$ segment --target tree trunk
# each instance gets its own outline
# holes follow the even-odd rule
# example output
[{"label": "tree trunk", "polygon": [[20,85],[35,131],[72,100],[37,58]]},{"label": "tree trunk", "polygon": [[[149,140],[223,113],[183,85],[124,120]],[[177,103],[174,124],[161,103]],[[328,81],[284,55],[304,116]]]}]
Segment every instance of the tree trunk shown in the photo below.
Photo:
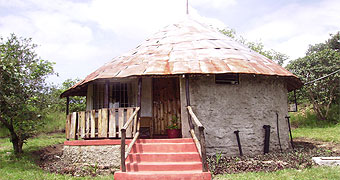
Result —
[{"label": "tree trunk", "polygon": [[22,153],[23,141],[19,139],[19,137],[13,132],[11,132],[11,141],[13,145],[14,152],[16,155]]},{"label": "tree trunk", "polygon": [[21,140],[15,132],[12,124],[9,123],[4,119],[0,116],[0,122],[2,122],[9,131],[10,133],[11,141],[13,145],[14,152],[16,155],[22,153],[23,140]]},{"label": "tree trunk", "polygon": [[326,121],[326,117],[325,116],[322,112],[320,105],[318,103],[314,98],[314,96],[311,90],[306,90],[308,91],[309,99],[312,103],[313,104],[313,108],[316,114],[318,119],[322,121]]}]

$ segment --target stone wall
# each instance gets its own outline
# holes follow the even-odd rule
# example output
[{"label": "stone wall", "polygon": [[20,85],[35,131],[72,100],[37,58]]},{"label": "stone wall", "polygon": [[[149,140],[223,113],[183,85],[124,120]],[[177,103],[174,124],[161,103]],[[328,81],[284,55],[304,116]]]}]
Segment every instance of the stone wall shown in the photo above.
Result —
[{"label": "stone wall", "polygon": [[120,168],[120,145],[103,145],[97,146],[93,145],[87,146],[72,146],[64,145],[63,154],[62,160],[63,158],[67,163],[72,164],[78,164],[82,165],[86,164],[91,165],[95,165],[103,167],[108,167],[118,169]]},{"label": "stone wall", "polygon": [[264,143],[264,132],[263,125],[271,125],[270,144],[270,151],[279,149],[277,129],[276,111],[279,116],[279,128],[281,144],[283,149],[289,148],[288,124],[285,118],[288,112],[287,101],[287,91],[285,82],[281,79],[275,76],[245,75],[240,75],[240,84],[236,85],[224,84],[216,84],[213,76],[191,77],[190,84],[191,105],[194,112],[205,127],[207,152],[213,154],[221,152],[227,155],[239,155],[236,137],[234,131],[239,130],[240,138],[242,149],[244,154],[258,154],[263,153]]}]

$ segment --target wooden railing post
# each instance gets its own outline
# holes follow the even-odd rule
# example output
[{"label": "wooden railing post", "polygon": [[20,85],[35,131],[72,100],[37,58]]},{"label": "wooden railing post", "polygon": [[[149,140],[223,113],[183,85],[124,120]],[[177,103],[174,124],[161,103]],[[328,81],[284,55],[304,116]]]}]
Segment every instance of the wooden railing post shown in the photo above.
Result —
[{"label": "wooden railing post", "polygon": [[207,172],[208,170],[206,158],[206,152],[205,141],[204,128],[205,127],[201,126],[199,128],[199,132],[200,142],[201,150],[202,166],[203,172]]},{"label": "wooden railing post", "polygon": [[126,172],[125,157],[125,145],[126,131],[125,129],[121,129],[121,166],[122,172]]}]

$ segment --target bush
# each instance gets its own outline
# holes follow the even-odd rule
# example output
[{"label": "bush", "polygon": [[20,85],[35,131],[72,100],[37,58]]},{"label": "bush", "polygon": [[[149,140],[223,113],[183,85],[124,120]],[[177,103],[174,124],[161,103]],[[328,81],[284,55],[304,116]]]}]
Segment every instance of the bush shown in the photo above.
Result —
[{"label": "bush", "polygon": [[299,106],[299,112],[291,112],[290,114],[292,127],[312,127],[310,128],[317,127],[328,127],[333,126],[339,123],[340,123],[340,112],[339,108],[340,106],[336,104],[334,104],[331,106],[329,114],[326,121],[322,121],[318,119],[316,114],[312,108],[312,106],[310,106],[304,104]]},{"label": "bush", "polygon": [[66,116],[64,112],[55,111],[57,112],[52,112],[48,113],[46,117],[43,122],[44,122],[44,125],[41,129],[37,130],[41,133],[45,133],[54,132],[60,131],[58,132],[65,130]]}]

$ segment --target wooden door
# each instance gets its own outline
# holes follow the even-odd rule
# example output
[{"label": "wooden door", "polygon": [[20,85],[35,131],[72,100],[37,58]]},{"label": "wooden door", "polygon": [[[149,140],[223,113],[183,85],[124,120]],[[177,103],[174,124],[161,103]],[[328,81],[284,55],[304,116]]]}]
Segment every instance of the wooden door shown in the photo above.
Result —
[{"label": "wooden door", "polygon": [[166,130],[168,125],[170,125],[172,120],[177,117],[177,123],[179,127],[181,126],[180,111],[180,103],[179,82],[179,78],[154,78],[153,81],[153,134],[166,135]]}]

